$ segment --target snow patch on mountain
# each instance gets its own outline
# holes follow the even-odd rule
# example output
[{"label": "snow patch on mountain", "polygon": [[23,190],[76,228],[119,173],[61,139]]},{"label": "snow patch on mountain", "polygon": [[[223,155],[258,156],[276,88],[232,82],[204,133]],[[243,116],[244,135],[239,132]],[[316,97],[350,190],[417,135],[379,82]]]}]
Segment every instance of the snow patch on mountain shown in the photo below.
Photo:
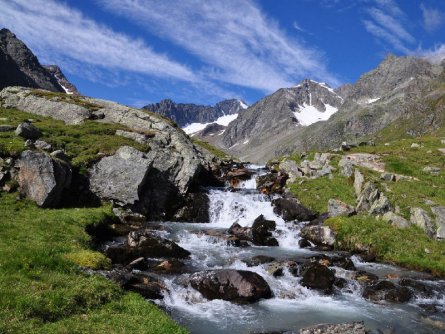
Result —
[{"label": "snow patch on mountain", "polygon": [[215,122],[205,123],[193,123],[189,124],[182,128],[186,134],[192,134],[202,130],[207,126],[212,123],[216,123],[223,126],[227,126],[227,125],[238,117],[238,114],[231,114],[229,115],[225,115],[218,118]]},{"label": "snow patch on mountain", "polygon": [[305,104],[301,107],[297,111],[293,113],[299,124],[297,125],[307,126],[320,121],[326,121],[334,114],[338,111],[338,108],[332,106],[328,104],[325,104],[326,111],[323,112],[318,110],[315,106]]}]

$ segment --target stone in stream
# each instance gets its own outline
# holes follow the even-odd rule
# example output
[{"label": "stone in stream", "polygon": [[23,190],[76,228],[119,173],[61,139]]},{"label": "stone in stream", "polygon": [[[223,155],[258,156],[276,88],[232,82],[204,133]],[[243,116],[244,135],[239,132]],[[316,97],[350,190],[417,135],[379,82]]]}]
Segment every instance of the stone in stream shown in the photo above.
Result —
[{"label": "stone in stream", "polygon": [[241,181],[245,181],[250,179],[253,173],[248,170],[245,168],[232,168],[227,174],[227,179],[231,187],[235,188],[238,187]]},{"label": "stone in stream", "polygon": [[244,262],[246,262],[246,263],[249,267],[256,266],[263,264],[268,263],[275,261],[275,258],[273,257],[268,256],[264,255],[257,255],[250,259]]},{"label": "stone in stream", "polygon": [[412,292],[406,287],[400,287],[389,281],[381,281],[376,284],[365,287],[363,293],[363,297],[374,302],[379,302],[386,301],[396,303],[402,303],[406,302],[410,300],[412,296]]},{"label": "stone in stream", "polygon": [[316,218],[318,216],[314,212],[300,204],[295,198],[277,198],[272,201],[272,204],[274,213],[282,217],[286,221],[291,221],[295,220],[300,221],[310,221]]},{"label": "stone in stream", "polygon": [[363,321],[359,322],[355,322],[336,324],[323,324],[304,328],[300,330],[299,334],[367,334],[366,329]]},{"label": "stone in stream", "polygon": [[272,292],[266,281],[259,275],[253,272],[241,270],[225,269],[213,270],[194,273],[190,276],[189,281],[192,287],[197,290],[206,298],[211,300],[216,299],[221,299],[242,304],[255,302],[262,298],[272,298]]},{"label": "stone in stream", "polygon": [[106,251],[106,255],[115,263],[127,264],[140,257],[157,257],[180,258],[187,258],[191,253],[169,240],[160,237],[153,232],[148,230],[139,230],[137,231],[133,231],[129,233],[125,244],[116,246],[110,246]]},{"label": "stone in stream", "polygon": [[307,264],[303,270],[301,284],[306,287],[314,289],[321,290],[327,293],[331,292],[335,279],[334,272],[323,265],[317,262],[313,262],[308,264]]},{"label": "stone in stream", "polygon": [[278,246],[278,242],[272,235],[271,231],[274,231],[276,227],[276,223],[271,220],[266,220],[263,215],[258,216],[253,223],[251,230],[252,234],[252,240],[254,245],[261,246]]},{"label": "stone in stream", "polygon": [[177,210],[173,217],[175,221],[183,222],[204,223],[210,223],[209,210],[209,199],[207,193],[188,193],[184,199],[184,204],[181,208]]},{"label": "stone in stream", "polygon": [[411,288],[415,293],[420,295],[423,297],[432,297],[434,293],[432,288],[425,284],[410,278],[404,278],[399,281],[399,285],[405,287]]},{"label": "stone in stream", "polygon": [[257,177],[256,180],[257,184],[257,188],[261,193],[269,195],[270,194],[277,193],[281,194],[284,190],[288,177],[287,173],[279,172],[278,173],[274,173],[262,175]]}]

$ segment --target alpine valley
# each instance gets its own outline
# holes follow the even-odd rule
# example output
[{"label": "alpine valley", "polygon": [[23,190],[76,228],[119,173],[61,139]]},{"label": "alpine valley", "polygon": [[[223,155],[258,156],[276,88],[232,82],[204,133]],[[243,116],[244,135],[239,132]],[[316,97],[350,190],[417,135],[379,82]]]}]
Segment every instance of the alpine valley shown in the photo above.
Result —
[{"label": "alpine valley", "polygon": [[1,29],[0,40],[0,333],[254,333],[347,334],[384,333],[445,333],[445,60],[432,62],[425,58],[388,55],[376,69],[362,75],[356,83],[334,87],[306,78],[292,87],[282,88],[250,105],[239,99],[224,100],[212,106],[163,100],[139,109],[81,94],[57,65],[42,65],[32,51],[8,29]]}]

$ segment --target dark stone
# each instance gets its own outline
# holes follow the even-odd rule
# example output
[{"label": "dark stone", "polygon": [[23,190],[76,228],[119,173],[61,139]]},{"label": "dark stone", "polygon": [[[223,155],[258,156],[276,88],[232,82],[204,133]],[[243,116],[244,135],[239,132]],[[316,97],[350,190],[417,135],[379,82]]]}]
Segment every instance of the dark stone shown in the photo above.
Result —
[{"label": "dark stone", "polygon": [[286,182],[289,177],[287,174],[280,172],[278,173],[274,173],[258,176],[256,179],[257,184],[257,188],[261,193],[269,195],[270,194],[277,193],[281,194],[284,192],[284,188],[286,184]]},{"label": "dark stone", "polygon": [[308,248],[312,247],[312,245],[307,239],[303,238],[301,238],[298,242],[300,248]]},{"label": "dark stone", "polygon": [[353,271],[357,269],[356,268],[353,262],[350,258],[346,257],[342,257],[337,259],[334,258],[332,262],[333,265],[344,269],[347,270]]},{"label": "dark stone", "polygon": [[263,215],[256,218],[252,226],[251,230],[252,236],[252,240],[255,245],[262,246],[278,246],[278,242],[272,235],[271,231],[274,231],[276,227],[276,223],[271,220],[266,220]]},{"label": "dark stone", "polygon": [[240,239],[240,238],[236,236],[231,236],[226,239],[227,241],[227,245],[229,246],[245,248],[243,247],[249,247],[250,245],[248,241],[246,240]]},{"label": "dark stone", "polygon": [[372,284],[376,283],[379,279],[380,278],[376,275],[365,271],[357,271],[355,274],[354,279],[360,282],[361,283]]},{"label": "dark stone", "polygon": [[381,281],[376,284],[365,287],[363,293],[363,297],[370,300],[374,302],[378,302],[385,301],[396,303],[402,303],[406,302],[410,300],[412,296],[412,292],[408,288],[404,287],[397,286],[393,283],[389,281]]},{"label": "dark stone", "polygon": [[8,125],[0,125],[0,132],[7,132],[12,131],[16,129],[14,126]]},{"label": "dark stone", "polygon": [[339,289],[343,289],[347,286],[348,282],[346,279],[338,277],[336,277],[334,282],[334,286]]},{"label": "dark stone", "polygon": [[162,282],[155,278],[145,273],[139,273],[137,274],[133,274],[127,282],[122,286],[126,289],[136,292],[140,294],[144,297],[150,299],[162,299],[163,297],[162,291],[166,289]]},{"label": "dark stone", "polygon": [[24,123],[19,124],[15,131],[16,135],[26,139],[35,140],[42,136],[42,135],[39,129],[31,123],[29,122],[22,122]]},{"label": "dark stone", "polygon": [[236,237],[240,240],[252,241],[253,239],[252,233],[252,229],[248,227],[243,227],[237,223],[233,223],[231,227],[228,229],[227,233]]},{"label": "dark stone", "polygon": [[433,296],[433,289],[425,284],[422,283],[409,278],[404,278],[399,281],[399,285],[402,286],[411,288],[413,290],[424,297],[429,297]]},{"label": "dark stone", "polygon": [[433,304],[419,304],[418,306],[423,309],[426,313],[433,314],[438,312],[437,306]]},{"label": "dark stone", "polygon": [[185,196],[184,203],[183,207],[176,212],[174,216],[175,221],[185,222],[202,223],[210,223],[209,212],[209,199],[207,193],[190,193]]},{"label": "dark stone", "polygon": [[193,288],[197,290],[206,298],[211,300],[216,299],[221,299],[237,303],[251,303],[263,298],[272,298],[272,293],[270,287],[262,277],[254,272],[238,270],[223,269],[221,270],[216,270],[199,272],[195,273],[190,276],[190,283]]},{"label": "dark stone", "polygon": [[280,216],[286,221],[291,221],[295,220],[300,221],[310,221],[316,218],[318,216],[314,212],[300,204],[296,199],[292,198],[277,198],[272,201],[272,205],[274,206],[274,213]]},{"label": "dark stone", "polygon": [[313,289],[321,290],[327,293],[331,292],[335,279],[334,272],[325,266],[320,264],[316,262],[313,262],[306,265],[303,269],[301,284],[306,287]]}]

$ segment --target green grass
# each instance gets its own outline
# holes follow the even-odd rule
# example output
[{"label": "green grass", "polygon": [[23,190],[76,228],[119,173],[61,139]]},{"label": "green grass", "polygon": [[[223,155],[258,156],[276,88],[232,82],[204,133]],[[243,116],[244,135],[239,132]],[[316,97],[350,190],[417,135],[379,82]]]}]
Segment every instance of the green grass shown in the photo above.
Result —
[{"label": "green grass", "polygon": [[[326,176],[315,179],[297,179],[297,182],[289,185],[289,188],[293,195],[305,206],[317,212],[322,213],[327,211],[327,204],[330,199],[337,199],[354,206],[355,200],[354,191],[352,187],[352,181],[337,174],[334,174],[333,180]],[[298,182],[302,180],[301,184]]]},{"label": "green grass", "polygon": [[335,230],[337,234],[336,248],[353,251],[358,249],[363,246],[370,246],[371,250],[377,254],[379,260],[403,266],[412,269],[426,271],[438,276],[445,276],[445,243],[428,239],[422,230],[415,226],[405,229],[398,229],[387,223],[370,216],[360,216],[350,217],[338,217],[328,219],[325,223]]},{"label": "green grass", "polygon": [[102,255],[90,250],[91,238],[85,231],[86,227],[111,217],[111,207],[80,209],[41,209],[29,201],[16,199],[16,194],[0,194],[0,333],[187,333],[164,313],[138,295],[125,292],[115,284],[97,275],[87,275],[78,267],[78,263],[89,267],[103,267],[109,263]]},{"label": "green grass", "polygon": [[[98,159],[98,153],[102,153],[106,155],[112,155],[120,147],[126,145],[134,147],[142,151],[148,151],[148,147],[137,143],[130,139],[114,135],[117,129],[128,130],[126,127],[114,124],[107,124],[88,120],[79,125],[66,125],[64,122],[15,110],[7,109],[0,109],[0,118],[8,118],[4,123],[16,126],[27,119],[32,119],[34,125],[40,129],[43,135],[41,139],[53,145],[54,149],[65,149],[74,167],[86,167]],[[15,156],[24,150],[24,140],[16,135],[13,130],[5,133],[0,133],[0,155],[6,156],[11,155]]]},{"label": "green grass", "polygon": [[227,154],[223,151],[217,148],[205,141],[192,137],[192,141],[195,145],[205,149],[215,156],[223,160],[231,159],[235,159],[233,157]]}]

